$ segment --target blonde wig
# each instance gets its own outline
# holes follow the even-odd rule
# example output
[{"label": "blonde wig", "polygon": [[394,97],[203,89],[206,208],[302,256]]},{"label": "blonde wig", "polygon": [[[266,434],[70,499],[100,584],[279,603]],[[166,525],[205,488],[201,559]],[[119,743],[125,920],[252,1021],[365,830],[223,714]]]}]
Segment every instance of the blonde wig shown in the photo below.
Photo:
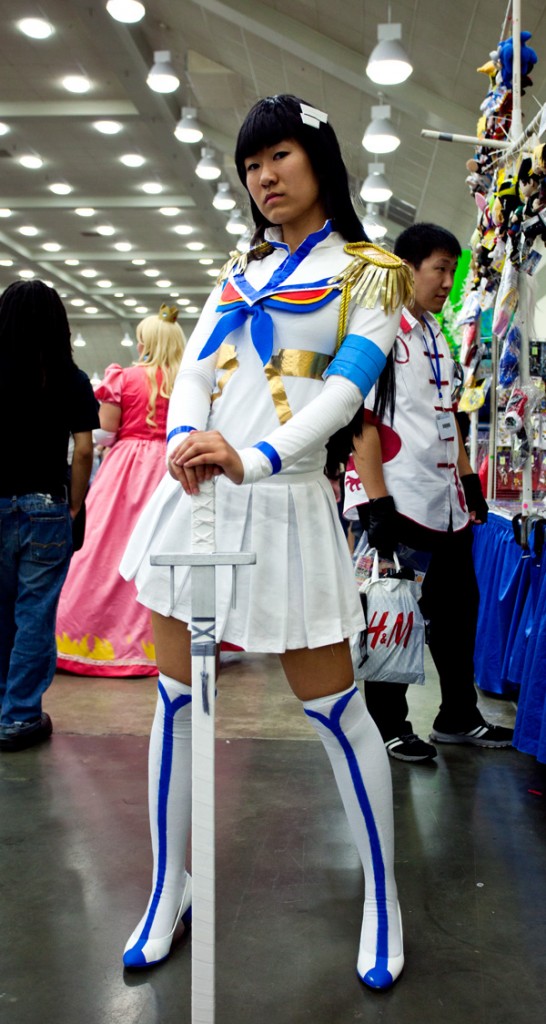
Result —
[{"label": "blonde wig", "polygon": [[[139,323],[136,330],[137,341],[141,347],[140,357],[135,365],[143,365],[147,374],[150,386],[150,395],[146,421],[148,425],[155,426],[155,410],[158,392],[162,397],[170,398],[178,371],[186,343],[186,339],[182,330],[176,321],[179,309],[162,305],[158,314],[148,316]],[[161,383],[158,388],[157,369],[161,369]]]}]

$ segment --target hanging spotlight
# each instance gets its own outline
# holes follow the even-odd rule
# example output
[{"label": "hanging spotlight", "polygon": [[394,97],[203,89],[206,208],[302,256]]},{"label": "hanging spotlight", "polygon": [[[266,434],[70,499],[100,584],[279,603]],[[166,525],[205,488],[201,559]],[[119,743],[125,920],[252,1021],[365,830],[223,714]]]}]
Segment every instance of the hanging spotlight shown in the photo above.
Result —
[{"label": "hanging spotlight", "polygon": [[203,133],[196,120],[197,110],[191,107],[183,107],[181,111],[181,117],[176,126],[174,132],[176,138],[180,141],[186,143],[195,143],[201,141],[203,137]]},{"label": "hanging spotlight", "polygon": [[124,347],[132,347],[133,345],[133,341],[127,331],[126,330],[124,336],[121,340],[121,345]]},{"label": "hanging spotlight", "polygon": [[90,382],[91,386],[95,389],[102,383],[102,381],[100,377],[97,372],[98,371],[94,371],[92,377],[91,375]]},{"label": "hanging spotlight", "polygon": [[130,24],[140,21],[145,16],[145,6],[138,0],[109,0],[106,4],[106,8],[109,14],[116,20],[123,23]]},{"label": "hanging spotlight", "polygon": [[388,228],[378,214],[377,206],[369,202],[366,207],[366,214],[362,221],[362,224],[369,238],[372,242],[383,237],[387,234]]},{"label": "hanging spotlight", "polygon": [[226,224],[226,229],[230,234],[237,235],[243,235],[247,232],[248,227],[242,217],[242,214],[240,210],[234,209],[229,219]]},{"label": "hanging spotlight", "polygon": [[402,24],[378,24],[378,43],[370,55],[366,69],[366,73],[371,80],[378,84],[393,85],[402,83],[412,74],[413,68],[406,52],[399,41],[402,36]]},{"label": "hanging spotlight", "polygon": [[214,180],[220,177],[221,173],[221,169],[216,160],[213,148],[203,147],[201,150],[201,158],[196,167],[196,172],[197,176],[204,180]]},{"label": "hanging spotlight", "polygon": [[364,182],[360,191],[360,196],[365,202],[378,203],[386,202],[393,194],[391,189],[384,175],[385,165],[381,163],[372,163],[368,165],[368,175]]},{"label": "hanging spotlight", "polygon": [[154,63],[147,77],[147,85],[154,91],[161,93],[170,93],[175,91],[180,85],[180,81],[171,63],[171,55],[170,51],[154,51]]},{"label": "hanging spotlight", "polygon": [[213,199],[213,205],[216,209],[224,211],[232,210],[235,206],[236,202],[231,192],[231,189],[229,183],[220,181],[217,186],[217,191]]},{"label": "hanging spotlight", "polygon": [[78,333],[74,339],[73,343],[74,347],[85,347],[86,343],[86,342],[81,333],[82,332],[78,332]]},{"label": "hanging spotlight", "polygon": [[391,120],[391,105],[378,105],[371,108],[372,119],[365,131],[362,141],[362,146],[369,152],[376,154],[389,153],[397,149],[401,141]]}]

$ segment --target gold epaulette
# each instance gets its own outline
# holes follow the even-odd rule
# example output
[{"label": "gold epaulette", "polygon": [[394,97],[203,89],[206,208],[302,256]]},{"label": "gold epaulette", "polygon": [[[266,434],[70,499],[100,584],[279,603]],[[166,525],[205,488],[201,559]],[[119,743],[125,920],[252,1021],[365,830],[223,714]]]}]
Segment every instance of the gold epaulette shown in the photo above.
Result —
[{"label": "gold epaulette", "polygon": [[354,259],[341,273],[330,279],[329,284],[337,285],[342,290],[342,296],[338,323],[337,348],[341,345],[346,333],[349,304],[351,300],[366,309],[373,309],[380,297],[382,310],[386,313],[394,312],[403,305],[411,305],[414,293],[413,279],[410,268],[398,257],[384,248],[365,241],[354,243],[347,243],[343,250]]},{"label": "gold epaulette", "polygon": [[249,261],[261,258],[274,250],[269,242],[263,242],[243,253],[236,250],[230,252],[228,259],[222,268],[217,279],[217,284],[221,284],[228,278],[232,271],[236,273],[245,273]]}]

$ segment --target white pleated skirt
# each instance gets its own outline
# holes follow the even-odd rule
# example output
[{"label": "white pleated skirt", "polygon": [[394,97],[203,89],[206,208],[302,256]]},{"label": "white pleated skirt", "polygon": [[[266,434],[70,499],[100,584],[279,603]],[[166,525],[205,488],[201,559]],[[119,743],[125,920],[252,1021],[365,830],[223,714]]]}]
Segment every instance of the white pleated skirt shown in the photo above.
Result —
[{"label": "white pleated skirt", "polygon": [[[216,637],[251,652],[281,653],[288,649],[315,648],[339,642],[364,628],[363,616],[346,539],[341,527],[331,486],[322,472],[301,474],[285,473],[252,485],[236,486],[224,477],[216,478],[216,550],[256,552],[256,564],[236,567],[219,566],[216,570]],[[150,565],[150,555],[191,551],[191,499],[167,473],[137,522],[119,569],[126,579],[135,579],[140,602],[158,613],[191,622],[191,591],[190,570],[186,567],[175,568],[174,601],[171,597],[170,568]]]}]

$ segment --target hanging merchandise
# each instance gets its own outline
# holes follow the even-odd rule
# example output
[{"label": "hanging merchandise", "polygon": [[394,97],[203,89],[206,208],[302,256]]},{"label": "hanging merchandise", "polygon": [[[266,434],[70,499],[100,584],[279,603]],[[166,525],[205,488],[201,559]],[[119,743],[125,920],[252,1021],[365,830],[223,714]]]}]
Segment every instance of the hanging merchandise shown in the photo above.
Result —
[{"label": "hanging merchandise", "polygon": [[514,325],[510,330],[506,336],[499,362],[499,383],[502,388],[508,388],[513,385],[519,374],[519,364],[521,344],[521,334],[519,328]]}]

